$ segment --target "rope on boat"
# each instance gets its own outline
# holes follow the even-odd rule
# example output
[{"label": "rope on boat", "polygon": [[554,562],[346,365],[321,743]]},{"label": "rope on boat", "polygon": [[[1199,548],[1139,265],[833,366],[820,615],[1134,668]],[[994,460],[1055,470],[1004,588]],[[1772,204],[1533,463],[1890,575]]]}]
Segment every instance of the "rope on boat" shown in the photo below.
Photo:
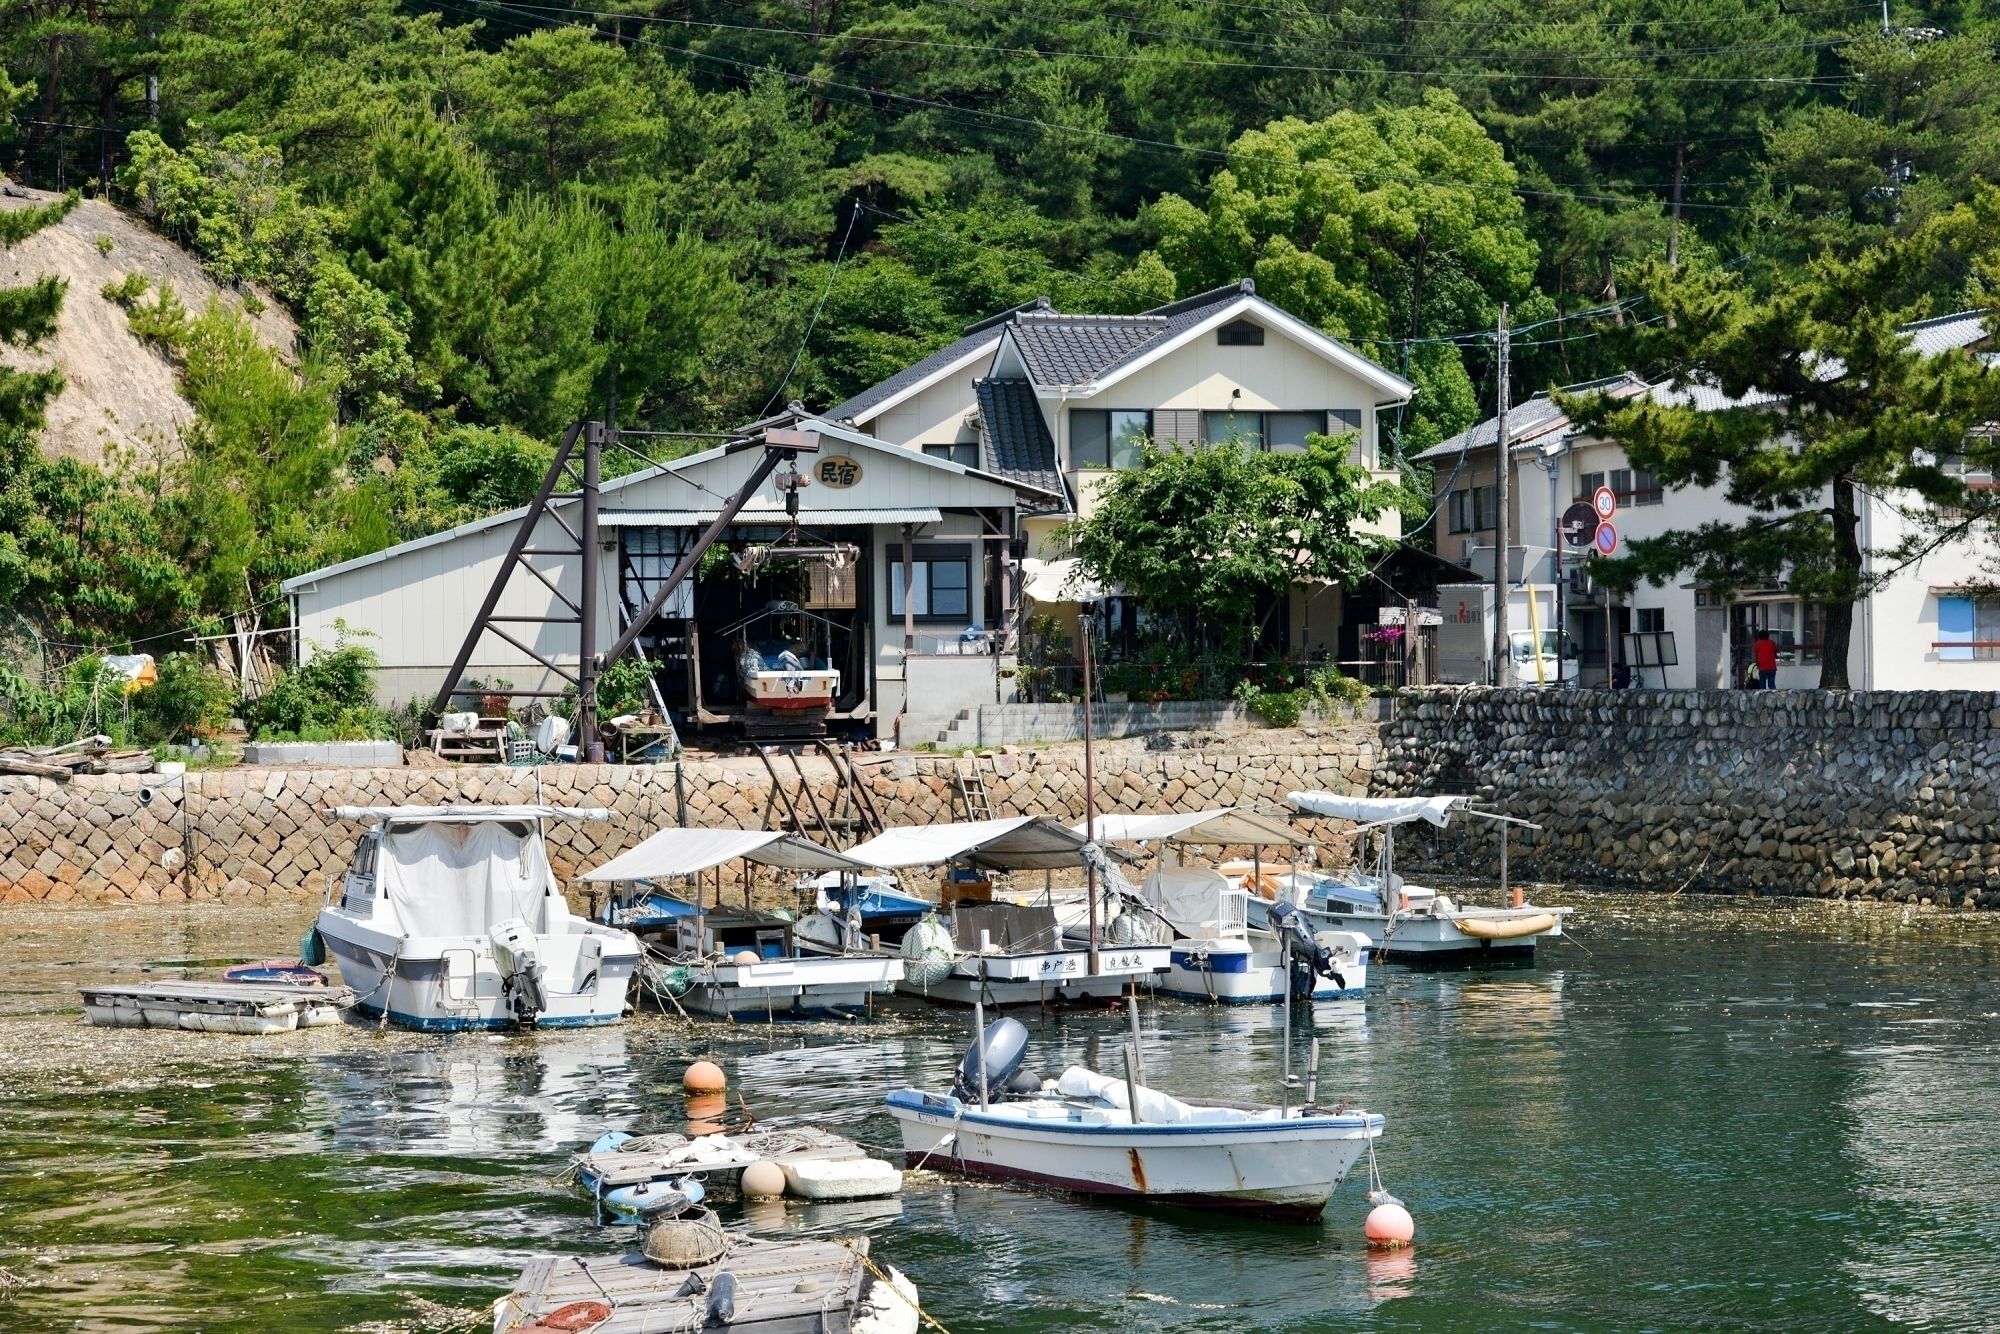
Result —
[{"label": "rope on boat", "polygon": [[922,1308],[920,1302],[908,1296],[881,1267],[876,1264],[865,1252],[850,1239],[835,1239],[840,1245],[850,1250],[864,1267],[879,1283],[899,1299],[912,1307],[921,1322],[930,1326],[941,1334],[950,1334],[949,1330]]}]

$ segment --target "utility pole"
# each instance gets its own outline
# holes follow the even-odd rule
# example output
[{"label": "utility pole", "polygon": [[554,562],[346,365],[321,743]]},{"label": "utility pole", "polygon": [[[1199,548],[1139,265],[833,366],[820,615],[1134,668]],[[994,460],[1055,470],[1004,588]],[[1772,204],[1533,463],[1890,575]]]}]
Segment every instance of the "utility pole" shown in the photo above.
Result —
[{"label": "utility pole", "polygon": [[1494,582],[1494,658],[1493,685],[1503,687],[1512,685],[1511,650],[1508,609],[1509,589],[1509,545],[1510,464],[1507,416],[1509,401],[1510,340],[1507,304],[1500,306],[1497,329],[1497,370],[1498,410],[1496,422],[1495,545]]},{"label": "utility pole", "polygon": [[581,596],[577,608],[579,630],[577,740],[579,758],[588,763],[602,763],[602,744],[598,736],[597,681],[603,665],[597,659],[597,610],[600,587],[599,504],[602,448],[617,443],[615,379],[607,394],[601,430],[594,424],[586,428],[581,488],[580,573]]}]

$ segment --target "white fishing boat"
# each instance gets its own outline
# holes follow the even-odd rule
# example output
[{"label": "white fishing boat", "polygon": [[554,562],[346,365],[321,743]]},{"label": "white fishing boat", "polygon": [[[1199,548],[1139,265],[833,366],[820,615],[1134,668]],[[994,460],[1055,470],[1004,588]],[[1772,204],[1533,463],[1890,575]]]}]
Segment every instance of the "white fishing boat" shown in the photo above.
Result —
[{"label": "white fishing boat", "polygon": [[1170,966],[1170,951],[1163,945],[1101,943],[1098,949],[1066,941],[1051,904],[994,901],[989,877],[994,873],[1083,867],[1086,840],[1047,817],[1020,816],[983,821],[890,829],[844,854],[851,859],[877,868],[946,867],[941,920],[916,925],[904,939],[903,953],[913,963],[900,991],[945,1004],[1039,1005],[1112,1000],[1133,985],[1148,986]]},{"label": "white fishing boat", "polygon": [[1053,1081],[1019,1079],[1028,1031],[1015,1020],[1002,1018],[968,1051],[952,1090],[939,1092],[908,1088],[889,1094],[886,1107],[897,1121],[907,1164],[1068,1191],[1307,1222],[1317,1218],[1340,1183],[1384,1130],[1384,1117],[1360,1110],[1329,1111],[1310,1105],[1286,1107],[1177,1098],[1143,1084],[1130,1047],[1124,1079],[1073,1066]]},{"label": "white fishing boat", "polygon": [[355,1010],[421,1031],[579,1026],[617,1023],[625,1014],[627,989],[642,950],[631,933],[572,915],[549,866],[540,828],[548,820],[603,821],[606,810],[527,806],[336,807],[336,817],[366,825],[348,871],[333,887],[316,921],[316,934],[357,996]]},{"label": "white fishing boat", "polygon": [[1108,862],[1099,870],[1134,906],[1111,924],[1112,939],[1128,938],[1154,924],[1171,934],[1171,966],[1155,986],[1160,995],[1222,1003],[1274,1003],[1284,1000],[1359,999],[1365,992],[1370,943],[1366,937],[1347,930],[1309,930],[1298,916],[1272,926],[1250,924],[1249,889],[1213,868],[1179,863],[1181,851],[1191,848],[1251,847],[1261,855],[1270,850],[1293,851],[1307,841],[1292,827],[1246,810],[1228,809],[1158,815],[1109,814],[1093,821],[1099,842],[1160,846],[1163,862],[1134,890]]},{"label": "white fishing boat", "polygon": [[[1357,834],[1379,832],[1380,848],[1372,873],[1301,871],[1266,877],[1249,901],[1253,917],[1268,917],[1274,904],[1290,905],[1315,929],[1328,928],[1361,933],[1377,952],[1400,963],[1448,967],[1473,963],[1532,963],[1537,942],[1562,937],[1570,906],[1533,906],[1523,897],[1506,907],[1475,907],[1458,903],[1445,894],[1406,882],[1394,870],[1395,829],[1419,820],[1443,828],[1455,816],[1511,826],[1537,827],[1513,818],[1472,809],[1468,797],[1375,798],[1309,791],[1290,793],[1290,802],[1305,813],[1354,821]],[[1503,843],[1500,893],[1508,894]]]},{"label": "white fishing boat", "polygon": [[[660,969],[661,983],[683,1010],[718,1018],[849,1017],[866,1012],[874,995],[892,992],[905,973],[901,956],[857,940],[838,952],[802,949],[792,921],[748,908],[726,908],[718,903],[706,905],[699,881],[701,873],[738,861],[788,872],[863,872],[865,864],[796,835],[767,831],[666,828],[585,875],[584,880],[616,886],[608,919],[639,932]],[[677,881],[688,887],[681,894],[662,891]]]}]

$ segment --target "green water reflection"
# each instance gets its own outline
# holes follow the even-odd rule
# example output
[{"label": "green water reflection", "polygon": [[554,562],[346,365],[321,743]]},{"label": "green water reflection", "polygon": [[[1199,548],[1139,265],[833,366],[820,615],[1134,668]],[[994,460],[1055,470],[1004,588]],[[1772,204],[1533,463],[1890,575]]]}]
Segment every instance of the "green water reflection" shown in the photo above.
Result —
[{"label": "green water reflection", "polygon": [[[1344,1187],[1319,1228],[1288,1228],[1115,1208],[917,1177],[901,1201],[734,1214],[766,1234],[871,1232],[953,1334],[1006,1330],[1693,1329],[1985,1329],[2000,1321],[2000,1080],[2000,929],[1983,922],[1857,914],[1837,908],[1583,896],[1578,940],[1531,973],[1377,976],[1369,1001],[1320,1007],[1325,1089],[1390,1116],[1381,1167],[1417,1217],[1420,1245],[1409,1255],[1373,1258],[1360,1246],[1361,1190]],[[961,1015],[912,1009],[856,1026],[703,1027],[652,1017],[618,1029],[523,1038],[421,1038],[366,1026],[268,1039],[93,1031],[76,1021],[75,983],[152,960],[236,958],[277,951],[296,935],[302,911],[22,914],[0,918],[0,1264],[26,1281],[0,1309],[0,1328],[108,1330],[439,1330],[472,1319],[537,1252],[604,1252],[625,1236],[594,1227],[585,1200],[554,1181],[567,1152],[608,1127],[671,1129],[681,1113],[678,1073],[696,1055],[715,1055],[762,1119],[810,1118],[874,1145],[895,1138],[879,1099],[889,1086],[946,1080],[967,1027]],[[1147,1004],[1148,1069],[1186,1094],[1274,1096],[1281,1041],[1275,1013]],[[1123,1022],[1101,1014],[1036,1020],[1032,1064],[1115,1063]]]}]

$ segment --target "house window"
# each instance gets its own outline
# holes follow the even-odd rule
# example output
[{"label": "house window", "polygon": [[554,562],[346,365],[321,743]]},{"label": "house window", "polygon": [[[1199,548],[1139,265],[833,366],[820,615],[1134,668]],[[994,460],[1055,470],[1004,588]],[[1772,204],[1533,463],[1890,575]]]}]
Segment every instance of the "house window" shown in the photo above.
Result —
[{"label": "house window", "polygon": [[1211,444],[1235,442],[1254,450],[1261,450],[1264,446],[1264,414],[1255,412],[1203,412],[1202,417],[1203,439]]},{"label": "house window", "polygon": [[1264,342],[1264,331],[1262,327],[1247,320],[1239,319],[1222,326],[1218,331],[1218,344],[1224,346],[1261,346]]},{"label": "house window", "polygon": [[1306,453],[1308,435],[1327,433],[1327,414],[1319,412],[1273,412],[1265,416],[1265,435],[1268,451],[1276,453]]},{"label": "house window", "polygon": [[1600,487],[1608,485],[1614,492],[1619,506],[1627,508],[1663,504],[1663,490],[1650,472],[1644,469],[1629,468],[1580,474],[1577,500],[1590,501]]},{"label": "house window", "polygon": [[[917,544],[913,549],[910,601],[913,618],[920,622],[944,622],[967,623],[970,617],[971,549],[969,545]],[[891,619],[904,616],[905,581],[900,543],[886,548],[887,604]]]},{"label": "house window", "polygon": [[977,442],[955,443],[924,444],[921,451],[929,456],[942,459],[970,468],[979,467],[979,448]]},{"label": "house window", "polygon": [[1664,608],[1636,608],[1633,613],[1633,631],[1640,633],[1664,633],[1665,628]]},{"label": "house window", "polygon": [[1939,595],[1938,639],[1935,645],[1940,662],[2000,660],[2000,599],[1980,598],[1963,594]]},{"label": "house window", "polygon": [[1495,510],[1496,486],[1488,485],[1458,488],[1450,493],[1447,506],[1450,532],[1456,534],[1484,530],[1492,527]]},{"label": "house window", "polygon": [[1128,469],[1140,465],[1142,445],[1152,436],[1151,414],[1145,411],[1072,409],[1070,413],[1070,451],[1073,469]]},{"label": "house window", "polygon": [[1334,435],[1353,433],[1354,437],[1349,448],[1349,462],[1351,466],[1373,469],[1377,462],[1362,431],[1364,415],[1360,409],[1332,409],[1327,412],[1327,434]]}]

